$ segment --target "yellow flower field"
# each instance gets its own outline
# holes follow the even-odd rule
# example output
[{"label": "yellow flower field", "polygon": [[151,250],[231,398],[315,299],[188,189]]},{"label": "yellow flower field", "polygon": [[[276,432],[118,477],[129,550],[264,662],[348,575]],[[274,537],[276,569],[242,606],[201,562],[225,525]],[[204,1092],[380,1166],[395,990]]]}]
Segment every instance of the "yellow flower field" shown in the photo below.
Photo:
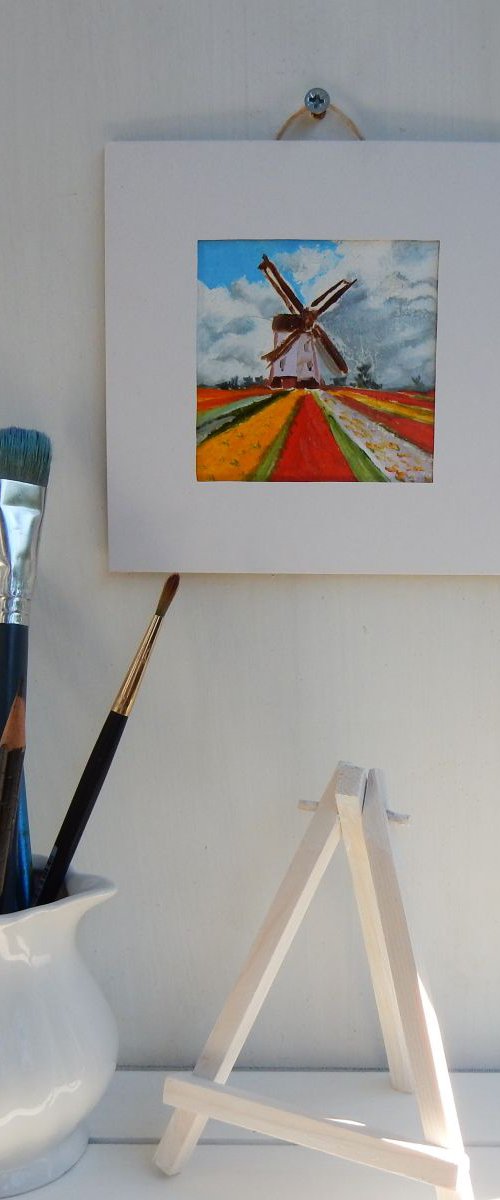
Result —
[{"label": "yellow flower field", "polygon": [[232,427],[209,438],[197,448],[197,477],[198,481],[229,480],[244,480],[253,474],[267,450],[282,428],[297,401],[298,394],[296,390],[274,401],[262,411]]}]

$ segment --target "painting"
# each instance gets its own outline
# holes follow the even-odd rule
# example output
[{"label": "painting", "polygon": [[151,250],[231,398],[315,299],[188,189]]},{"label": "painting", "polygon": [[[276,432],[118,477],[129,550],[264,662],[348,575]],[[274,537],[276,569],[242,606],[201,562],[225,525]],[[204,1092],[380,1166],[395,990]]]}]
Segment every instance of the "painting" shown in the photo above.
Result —
[{"label": "painting", "polygon": [[435,241],[379,240],[362,241],[208,240],[198,242],[196,471],[198,481],[295,482],[391,482],[432,483],[433,473],[437,302],[439,244]]},{"label": "painting", "polygon": [[280,141],[117,141],[106,148],[106,415],[109,563],[112,571],[299,574],[500,574],[500,540],[495,530],[500,507],[498,368],[500,245],[497,208],[500,185],[500,147],[495,143]]}]

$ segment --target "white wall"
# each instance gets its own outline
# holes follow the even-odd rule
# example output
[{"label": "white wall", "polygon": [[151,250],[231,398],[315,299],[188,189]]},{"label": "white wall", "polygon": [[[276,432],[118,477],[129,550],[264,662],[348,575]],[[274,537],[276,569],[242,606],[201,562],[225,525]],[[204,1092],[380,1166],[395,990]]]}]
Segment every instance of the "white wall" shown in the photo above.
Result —
[{"label": "white wall", "polygon": [[[394,834],[410,916],[437,1002],[453,1067],[500,1067],[499,873],[500,815],[500,581],[495,578],[275,578],[185,577],[123,743],[77,858],[82,867],[111,875],[121,889],[115,902],[89,917],[84,946],[119,1019],[123,1064],[185,1064],[193,1062],[308,818],[295,810],[299,798],[317,798],[339,757],[387,768],[393,806],[411,811],[412,826]],[[1,0],[0,19],[0,422],[36,425],[52,435],[55,452],[32,629],[27,773],[35,845],[48,850],[93,741],[160,589],[159,577],[110,576],[106,564],[103,273],[103,144],[113,138],[270,138],[312,83],[326,86],[370,138],[497,139],[500,131],[500,5],[489,0],[96,0]],[[244,1053],[245,1064],[381,1066],[383,1055],[345,864],[339,852]],[[485,536],[498,536],[497,514],[485,514]]]}]

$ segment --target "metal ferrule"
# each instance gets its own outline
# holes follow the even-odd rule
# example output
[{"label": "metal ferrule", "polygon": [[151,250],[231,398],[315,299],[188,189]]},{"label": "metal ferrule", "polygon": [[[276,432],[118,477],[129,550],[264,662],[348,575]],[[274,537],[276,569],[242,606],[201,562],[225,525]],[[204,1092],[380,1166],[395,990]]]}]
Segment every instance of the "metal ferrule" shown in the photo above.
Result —
[{"label": "metal ferrule", "polygon": [[131,712],[141,681],[152,651],[154,643],[160,628],[162,618],[156,613],[152,619],[130,666],[112,707],[112,711],[127,717]]},{"label": "metal ferrule", "polygon": [[40,485],[0,478],[0,624],[29,625],[30,603],[35,582],[39,539],[45,503],[46,488]]}]

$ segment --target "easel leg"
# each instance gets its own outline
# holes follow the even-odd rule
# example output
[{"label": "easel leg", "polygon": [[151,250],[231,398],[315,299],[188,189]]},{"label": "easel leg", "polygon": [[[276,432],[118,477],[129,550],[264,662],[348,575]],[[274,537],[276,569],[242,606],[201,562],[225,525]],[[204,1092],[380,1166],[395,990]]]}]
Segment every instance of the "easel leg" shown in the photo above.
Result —
[{"label": "easel leg", "polygon": [[412,1092],[413,1083],[401,1018],[393,982],[390,963],[374,886],[362,823],[362,812],[364,797],[364,788],[362,794],[354,795],[337,791],[337,803],[343,839],[348,859],[372,981],[388,1062],[391,1081],[394,1088],[404,1092]]},{"label": "easel leg", "polygon": [[[366,854],[366,865],[371,877],[371,906],[375,906],[394,991],[399,1018],[404,1035],[425,1137],[432,1144],[451,1150],[458,1155],[464,1154],[460,1183],[455,1191],[436,1188],[438,1200],[473,1200],[473,1192],[440,1032],[434,1011],[417,973],[389,836],[383,778],[379,771],[369,771],[363,807],[359,805],[357,818]],[[352,820],[357,819],[352,805]]]},{"label": "easel leg", "polygon": [[[340,840],[340,828],[335,797],[340,778],[340,768],[328,786],[310,823],[309,827],[285,876],[238,979],[228,998],[195,1066],[195,1075],[222,1084],[226,1082],[329,863]],[[170,1119],[155,1156],[155,1163],[168,1175],[177,1173],[191,1154],[206,1124],[206,1117],[176,1108]],[[352,768],[356,773],[356,788],[367,776],[357,768]]]}]

